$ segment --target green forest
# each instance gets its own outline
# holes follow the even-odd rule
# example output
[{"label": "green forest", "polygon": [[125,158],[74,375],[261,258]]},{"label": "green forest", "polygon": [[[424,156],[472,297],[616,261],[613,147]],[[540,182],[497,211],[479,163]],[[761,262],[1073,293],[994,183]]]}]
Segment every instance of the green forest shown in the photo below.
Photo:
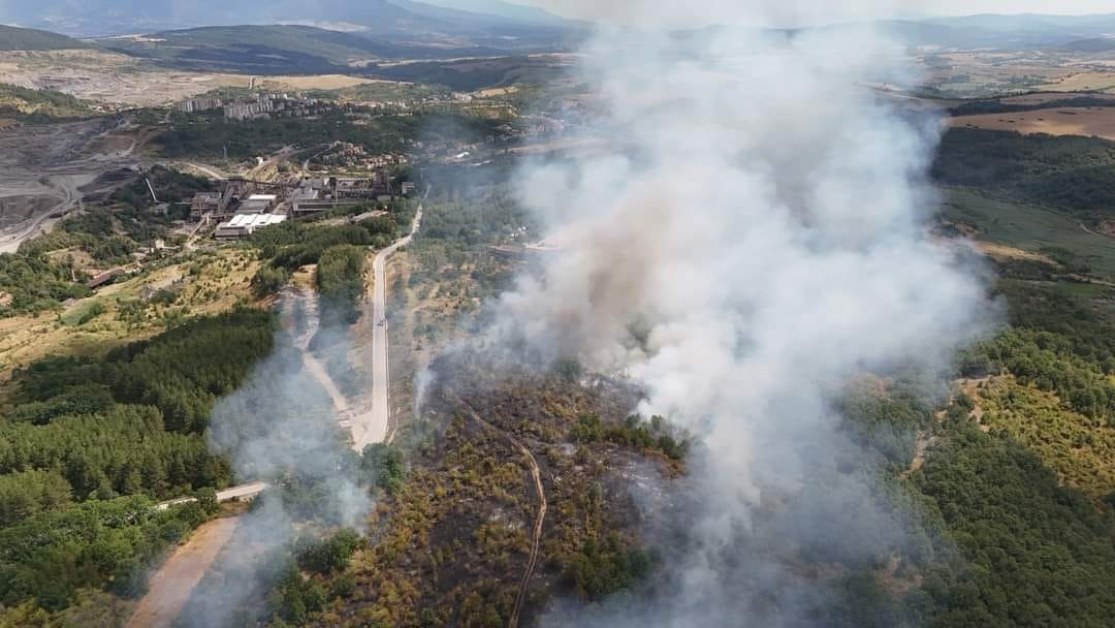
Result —
[{"label": "green forest", "polygon": [[[147,572],[168,548],[216,512],[212,489],[227,486],[233,479],[227,462],[209,451],[205,433],[210,412],[216,400],[241,386],[256,363],[272,351],[274,324],[270,313],[239,309],[220,316],[189,321],[150,340],[126,345],[95,359],[67,357],[48,358],[17,371],[5,386],[0,429],[0,600],[6,608],[32,603],[46,611],[63,611],[83,589],[100,588],[125,597],[142,595]],[[192,495],[201,491],[201,502],[155,511],[153,501]]]},{"label": "green forest", "polygon": [[935,180],[945,186],[962,186],[983,189],[1007,198],[1047,207],[1094,226],[1110,219],[1115,211],[1115,143],[1097,138],[1072,136],[1024,135],[1014,132],[956,128],[945,134],[931,172]]},{"label": "green forest", "polygon": [[168,158],[216,158],[225,155],[232,159],[242,160],[274,152],[288,146],[295,146],[305,151],[307,156],[334,142],[346,142],[361,146],[371,154],[408,152],[417,140],[461,142],[479,141],[495,132],[505,122],[451,112],[433,112],[419,115],[409,114],[368,114],[357,124],[351,112],[342,107],[337,107],[318,117],[301,119],[262,119],[246,121],[227,121],[221,112],[174,116],[171,127],[154,138],[161,154]]}]

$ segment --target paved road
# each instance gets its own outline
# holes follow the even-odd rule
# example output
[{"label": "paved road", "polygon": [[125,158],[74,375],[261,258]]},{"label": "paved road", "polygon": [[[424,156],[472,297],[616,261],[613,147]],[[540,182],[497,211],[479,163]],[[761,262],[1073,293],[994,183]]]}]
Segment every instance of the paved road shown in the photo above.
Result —
[{"label": "paved road", "polygon": [[[265,483],[257,481],[223,490],[217,493],[217,499],[218,503],[222,503],[238,499],[254,498],[261,494],[267,487]],[[192,497],[187,497],[168,501],[159,504],[155,507],[160,510],[164,510],[172,506],[193,502],[197,500]]]},{"label": "paved road", "polygon": [[378,253],[373,262],[373,297],[372,312],[374,328],[373,334],[372,365],[372,406],[370,412],[362,413],[354,418],[353,427],[353,449],[361,453],[367,445],[385,442],[388,436],[390,414],[389,393],[388,326],[386,318],[386,294],[387,290],[386,263],[389,257],[399,249],[408,245],[420,227],[424,208],[419,204],[410,234]]}]

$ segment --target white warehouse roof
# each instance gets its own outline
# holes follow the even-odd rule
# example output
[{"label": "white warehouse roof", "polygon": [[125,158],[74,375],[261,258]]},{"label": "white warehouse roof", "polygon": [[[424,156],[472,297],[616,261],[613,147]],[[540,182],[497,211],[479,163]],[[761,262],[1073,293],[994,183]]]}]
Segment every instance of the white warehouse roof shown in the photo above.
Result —
[{"label": "white warehouse roof", "polygon": [[227,223],[221,226],[247,229],[251,231],[255,229],[281,223],[285,221],[286,217],[281,215],[265,214],[243,214],[236,215]]}]

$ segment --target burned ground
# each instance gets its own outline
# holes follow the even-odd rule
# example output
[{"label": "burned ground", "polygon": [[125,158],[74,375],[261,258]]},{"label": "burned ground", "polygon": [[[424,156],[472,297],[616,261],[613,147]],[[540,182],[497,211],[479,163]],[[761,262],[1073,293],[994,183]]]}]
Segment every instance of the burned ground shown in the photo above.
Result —
[{"label": "burned ground", "polygon": [[[621,432],[636,398],[632,391],[608,382],[587,383],[554,374],[528,374],[489,369],[487,365],[456,360],[438,363],[439,376],[419,421],[401,439],[417,441],[412,450],[409,477],[397,495],[382,502],[374,522],[375,540],[353,559],[350,571],[357,583],[352,597],[336,601],[323,618],[323,623],[416,626],[420,625],[503,626],[518,613],[517,597],[521,597],[521,625],[532,625],[554,597],[597,598],[627,587],[649,571],[651,562],[641,541],[639,511],[633,498],[631,478],[651,468],[654,482],[679,474],[681,463],[649,448],[578,436],[577,426],[590,417],[598,417],[601,425]],[[533,574],[520,595],[520,585],[530,569],[537,521],[542,503],[546,506]],[[543,491],[539,496],[532,472],[536,467]]]}]

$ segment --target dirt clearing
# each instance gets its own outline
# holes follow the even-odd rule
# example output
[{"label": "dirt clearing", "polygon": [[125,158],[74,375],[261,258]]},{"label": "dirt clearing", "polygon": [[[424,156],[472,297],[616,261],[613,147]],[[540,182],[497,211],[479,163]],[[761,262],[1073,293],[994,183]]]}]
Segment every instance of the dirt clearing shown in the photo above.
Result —
[{"label": "dirt clearing", "polygon": [[158,628],[171,626],[184,607],[194,589],[208,570],[218,554],[231,538],[239,523],[239,518],[224,518],[212,521],[198,528],[185,545],[180,546],[150,580],[148,592],[140,602],[135,612],[127,624],[127,628]]},{"label": "dirt clearing", "polygon": [[389,82],[336,74],[328,75],[304,76],[278,76],[268,77],[262,81],[261,85],[264,89],[291,90],[309,90],[313,89],[330,90],[341,89],[374,83]]},{"label": "dirt clearing", "polygon": [[1007,261],[1017,260],[1038,262],[1053,266],[1060,266],[1057,262],[1045,255],[997,243],[980,241],[976,241],[975,246],[984,254],[995,259]]},{"label": "dirt clearing", "polygon": [[1037,86],[1036,89],[1043,91],[1057,91],[1068,92],[1095,91],[1099,92],[1115,90],[1115,72],[1103,71],[1087,71],[1085,72],[1075,72],[1046,85]]},{"label": "dirt clearing", "polygon": [[1054,135],[1072,135],[1095,136],[1115,141],[1115,108],[1101,107],[1088,108],[1064,108],[1004,114],[985,114],[952,118],[951,123],[952,127],[1016,131],[1024,134],[1043,133]]}]

